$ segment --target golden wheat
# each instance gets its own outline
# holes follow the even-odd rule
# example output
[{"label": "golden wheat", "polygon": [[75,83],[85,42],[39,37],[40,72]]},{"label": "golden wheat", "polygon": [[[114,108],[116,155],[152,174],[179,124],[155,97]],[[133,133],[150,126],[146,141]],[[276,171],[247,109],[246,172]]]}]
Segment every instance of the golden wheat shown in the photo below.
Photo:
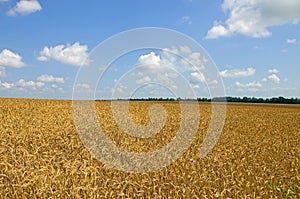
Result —
[{"label": "golden wheat", "polygon": [[[268,185],[272,184],[279,186],[283,189],[293,191],[296,195],[300,193],[299,182],[295,177],[300,171],[300,106],[229,104],[227,108],[227,117],[223,131],[217,144],[208,156],[202,159],[197,156],[209,124],[211,107],[206,103],[200,103],[200,121],[198,133],[188,151],[179,159],[171,165],[156,172],[139,174],[122,172],[108,167],[92,157],[83,145],[76,131],[72,114],[72,101],[0,99],[0,194],[1,198],[113,198],[277,198],[281,196],[280,192]],[[168,117],[165,125],[161,132],[150,138],[143,139],[134,137],[124,133],[117,125],[113,118],[110,101],[96,103],[96,107],[99,124],[113,143],[119,147],[132,152],[144,152],[157,150],[172,140],[176,134],[180,124],[180,108],[178,103],[160,103],[165,107]],[[150,122],[147,109],[155,102],[130,102],[130,115],[137,124],[146,125]]]}]

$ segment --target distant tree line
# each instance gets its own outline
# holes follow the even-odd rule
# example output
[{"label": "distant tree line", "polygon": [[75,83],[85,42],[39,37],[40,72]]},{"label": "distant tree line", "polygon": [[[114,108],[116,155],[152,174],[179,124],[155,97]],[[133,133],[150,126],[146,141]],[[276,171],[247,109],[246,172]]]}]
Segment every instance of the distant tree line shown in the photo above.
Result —
[{"label": "distant tree line", "polygon": [[132,101],[179,101],[180,99],[181,98],[174,99],[176,98],[153,98],[149,97],[151,98],[133,98],[129,100]]},{"label": "distant tree line", "polygon": [[[213,101],[219,102],[217,101],[237,102],[256,103],[274,103],[291,104],[300,104],[300,98],[285,98],[280,96],[280,97],[267,98],[263,99],[265,98],[246,97],[225,97],[213,98]],[[203,98],[201,99],[198,98],[198,102],[199,101],[203,100]],[[205,101],[205,98],[204,99]]]},{"label": "distant tree line", "polygon": [[[254,103],[273,103],[292,104],[300,104],[300,98],[286,98],[279,96],[281,97],[266,98],[246,97],[217,97],[210,99],[212,98],[197,98],[197,101],[201,102],[212,102],[210,101],[217,102],[235,102]],[[128,100],[132,101],[196,101],[195,99],[190,99],[176,98],[178,99],[172,98],[153,98],[149,97],[151,98],[134,98]],[[120,100],[127,100],[129,99],[117,99]]]}]

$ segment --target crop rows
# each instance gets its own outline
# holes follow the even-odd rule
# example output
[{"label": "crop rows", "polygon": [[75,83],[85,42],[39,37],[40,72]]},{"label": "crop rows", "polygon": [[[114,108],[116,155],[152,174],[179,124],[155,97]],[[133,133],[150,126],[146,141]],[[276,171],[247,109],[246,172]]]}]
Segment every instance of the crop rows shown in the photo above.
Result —
[{"label": "crop rows", "polygon": [[[91,156],[82,143],[77,133],[73,118],[71,101],[10,99],[0,99],[0,198],[121,198],[270,198],[289,197],[300,198],[300,183],[299,179],[300,167],[300,107],[296,105],[271,105],[227,104],[227,115],[223,131],[217,144],[207,157],[202,159],[198,157],[199,150],[204,139],[210,121],[211,107],[209,103],[199,103],[199,109],[200,123],[198,132],[187,152],[174,163],[158,171],[147,173],[129,173],[116,170],[105,165]],[[159,103],[165,108],[167,115],[167,121],[161,132],[150,138],[137,138],[124,133],[114,120],[109,101],[96,102],[97,116],[101,127],[116,146],[135,153],[140,153],[158,150],[169,142],[175,137],[180,125],[180,108],[177,102],[167,102]],[[148,115],[149,107],[155,102],[130,102],[130,115],[137,124],[146,125],[151,121]]]}]

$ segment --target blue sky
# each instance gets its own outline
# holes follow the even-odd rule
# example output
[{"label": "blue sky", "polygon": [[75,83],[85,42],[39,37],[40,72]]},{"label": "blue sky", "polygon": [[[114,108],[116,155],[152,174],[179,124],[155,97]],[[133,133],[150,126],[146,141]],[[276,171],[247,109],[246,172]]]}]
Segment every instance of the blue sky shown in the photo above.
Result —
[{"label": "blue sky", "polygon": [[[300,39],[300,2],[296,0],[254,0],[250,1],[242,0],[218,0],[214,1],[206,0],[184,0],[146,1],[130,0],[124,1],[118,0],[104,1],[54,0],[48,1],[38,0],[0,0],[0,97],[18,97],[64,99],[72,99],[72,88],[80,86],[84,89],[90,89],[88,84],[84,85],[75,85],[75,78],[79,68],[88,65],[89,53],[100,43],[112,36],[121,32],[135,28],[152,27],[166,28],[178,31],[192,38],[204,47],[217,66],[224,83],[226,94],[232,96],[274,97],[272,96],[300,97],[300,69],[299,65]],[[100,90],[96,93],[96,98],[107,98],[115,90],[114,85],[122,75],[139,63],[162,67],[166,60],[162,51],[148,49],[130,53],[114,62],[104,78],[105,85],[99,85]],[[205,75],[192,71],[184,73],[198,97],[210,96],[201,85],[206,83]],[[150,67],[153,71],[147,70],[137,72],[136,86],[155,80],[160,68]],[[165,96],[164,92],[150,86],[138,95],[142,97],[153,96]],[[125,92],[128,85],[123,84],[119,92]],[[177,50],[184,46],[176,46]],[[155,95],[152,90],[158,91]],[[173,78],[170,73],[168,78]]]}]

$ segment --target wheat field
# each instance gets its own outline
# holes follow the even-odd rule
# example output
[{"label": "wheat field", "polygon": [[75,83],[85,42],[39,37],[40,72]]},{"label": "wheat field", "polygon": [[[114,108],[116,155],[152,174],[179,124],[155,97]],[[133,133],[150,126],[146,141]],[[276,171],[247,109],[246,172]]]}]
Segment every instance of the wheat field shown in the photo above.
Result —
[{"label": "wheat field", "polygon": [[[182,157],[172,164],[158,171],[146,173],[128,173],[110,168],[91,156],[82,143],[77,133],[73,118],[71,101],[14,99],[0,99],[0,198],[281,198],[300,198],[300,106],[294,105],[268,105],[228,104],[225,124],[218,142],[211,152],[204,158],[200,159],[198,155],[209,124],[211,107],[209,103],[199,103],[199,109],[200,123],[198,132],[190,147]],[[180,108],[177,102],[161,102],[167,113],[166,123],[161,132],[150,138],[137,138],[124,133],[114,121],[109,101],[100,101],[96,103],[97,116],[101,127],[116,146],[132,152],[139,153],[158,150],[172,140],[175,136],[180,124]],[[130,102],[130,115],[137,124],[146,125],[150,122],[147,109],[156,102]]]}]

